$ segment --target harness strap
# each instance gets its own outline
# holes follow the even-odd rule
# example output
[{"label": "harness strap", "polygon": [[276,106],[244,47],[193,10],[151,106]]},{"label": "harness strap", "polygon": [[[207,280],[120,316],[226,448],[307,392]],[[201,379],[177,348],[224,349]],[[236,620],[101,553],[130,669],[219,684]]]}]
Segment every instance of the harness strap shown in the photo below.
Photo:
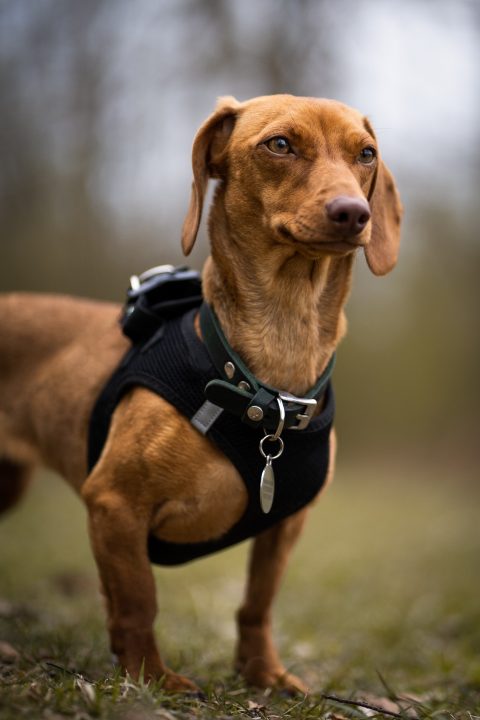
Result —
[{"label": "harness strap", "polygon": [[121,323],[123,332],[136,344],[142,343],[155,335],[163,325],[165,321],[183,314],[189,310],[200,305],[202,301],[201,280],[198,273],[185,267],[175,268],[171,266],[161,266],[147,271],[138,277],[132,275],[130,288],[127,292],[127,301]]},{"label": "harness strap", "polygon": [[222,379],[209,381],[205,389],[206,398],[212,403],[241,418],[243,422],[253,427],[264,426],[266,430],[274,430],[279,426],[280,416],[278,398],[283,401],[285,412],[284,428],[294,430],[301,430],[307,427],[316,410],[317,402],[323,394],[333,371],[335,359],[333,354],[324,371],[303,399],[281,391],[259,381],[248,369],[240,357],[230,346],[224,335],[218,320],[212,308],[205,301],[200,308],[200,325],[203,339],[217,371]]},{"label": "harness strap", "polygon": [[216,314],[208,304],[202,301],[200,276],[197,272],[184,267],[160,266],[147,271],[138,277],[132,275],[130,288],[127,293],[127,302],[121,322],[123,331],[143,354],[162,337],[166,321],[184,314],[189,310],[200,306],[200,324],[204,343],[220,378],[212,380],[205,387],[206,403],[199,410],[192,422],[202,432],[207,432],[219,415],[218,410],[223,409],[240,418],[242,422],[254,428],[263,427],[268,431],[277,431],[278,427],[294,430],[305,430],[316,411],[318,401],[324,392],[333,370],[336,356],[332,356],[325,370],[303,399],[264,384],[252,374],[238,354],[231,348],[222,330]]}]

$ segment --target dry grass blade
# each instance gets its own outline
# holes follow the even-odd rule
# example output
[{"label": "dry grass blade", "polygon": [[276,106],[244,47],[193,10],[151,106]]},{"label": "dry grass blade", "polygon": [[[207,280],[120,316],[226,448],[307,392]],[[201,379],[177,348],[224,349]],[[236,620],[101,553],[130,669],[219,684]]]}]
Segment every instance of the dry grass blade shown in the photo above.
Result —
[{"label": "dry grass blade", "polygon": [[335,702],[365,709],[381,714],[397,718],[403,718],[405,715],[384,708],[378,705],[371,704],[364,701],[358,701],[339,697],[334,695],[322,694],[322,698]]}]

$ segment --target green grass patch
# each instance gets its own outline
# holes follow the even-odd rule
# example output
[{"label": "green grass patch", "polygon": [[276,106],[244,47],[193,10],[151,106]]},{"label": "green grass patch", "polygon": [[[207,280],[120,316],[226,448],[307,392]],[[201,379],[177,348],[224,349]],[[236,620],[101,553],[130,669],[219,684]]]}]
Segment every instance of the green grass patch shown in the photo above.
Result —
[{"label": "green grass patch", "polygon": [[[124,718],[128,720],[187,718],[363,718],[392,712],[407,717],[473,720],[480,715],[480,534],[478,530],[478,490],[465,474],[456,477],[430,469],[340,467],[335,482],[313,510],[305,533],[296,549],[276,605],[275,632],[284,662],[290,670],[303,677],[314,691],[309,697],[292,699],[247,688],[231,670],[234,640],[234,614],[242,595],[248,547],[242,546],[180,568],[157,570],[159,644],[171,667],[193,678],[204,689],[204,699],[167,696],[159,684],[146,686],[123,679],[111,662],[93,559],[88,545],[85,510],[73,493],[58,478],[41,473],[22,504],[0,522],[0,719],[30,718]],[[341,702],[324,698],[339,695]]]}]

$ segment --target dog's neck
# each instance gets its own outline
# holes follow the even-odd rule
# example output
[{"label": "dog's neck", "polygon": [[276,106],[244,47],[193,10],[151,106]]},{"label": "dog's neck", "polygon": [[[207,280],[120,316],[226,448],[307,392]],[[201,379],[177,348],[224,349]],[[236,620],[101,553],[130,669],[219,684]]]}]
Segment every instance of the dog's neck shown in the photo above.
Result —
[{"label": "dog's neck", "polygon": [[[214,308],[230,345],[243,359],[251,371],[263,382],[300,396],[304,395],[315,383],[345,332],[346,324],[343,309],[348,296],[354,256],[339,258],[325,257],[313,260],[302,256],[290,246],[272,242],[271,237],[240,237],[227,219],[223,208],[216,203],[211,211],[210,234],[212,253],[204,267],[203,280],[205,300]],[[260,249],[268,246],[268,254]]]}]

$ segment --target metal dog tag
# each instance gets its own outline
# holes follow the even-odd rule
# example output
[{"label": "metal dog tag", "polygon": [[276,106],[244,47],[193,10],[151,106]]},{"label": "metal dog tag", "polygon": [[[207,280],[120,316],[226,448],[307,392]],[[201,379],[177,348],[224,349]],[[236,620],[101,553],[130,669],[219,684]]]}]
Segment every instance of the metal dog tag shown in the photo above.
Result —
[{"label": "metal dog tag", "polygon": [[273,502],[275,490],[275,478],[272,466],[272,460],[270,454],[266,458],[266,464],[261,476],[260,489],[260,503],[262,511],[266,514],[270,512]]}]

